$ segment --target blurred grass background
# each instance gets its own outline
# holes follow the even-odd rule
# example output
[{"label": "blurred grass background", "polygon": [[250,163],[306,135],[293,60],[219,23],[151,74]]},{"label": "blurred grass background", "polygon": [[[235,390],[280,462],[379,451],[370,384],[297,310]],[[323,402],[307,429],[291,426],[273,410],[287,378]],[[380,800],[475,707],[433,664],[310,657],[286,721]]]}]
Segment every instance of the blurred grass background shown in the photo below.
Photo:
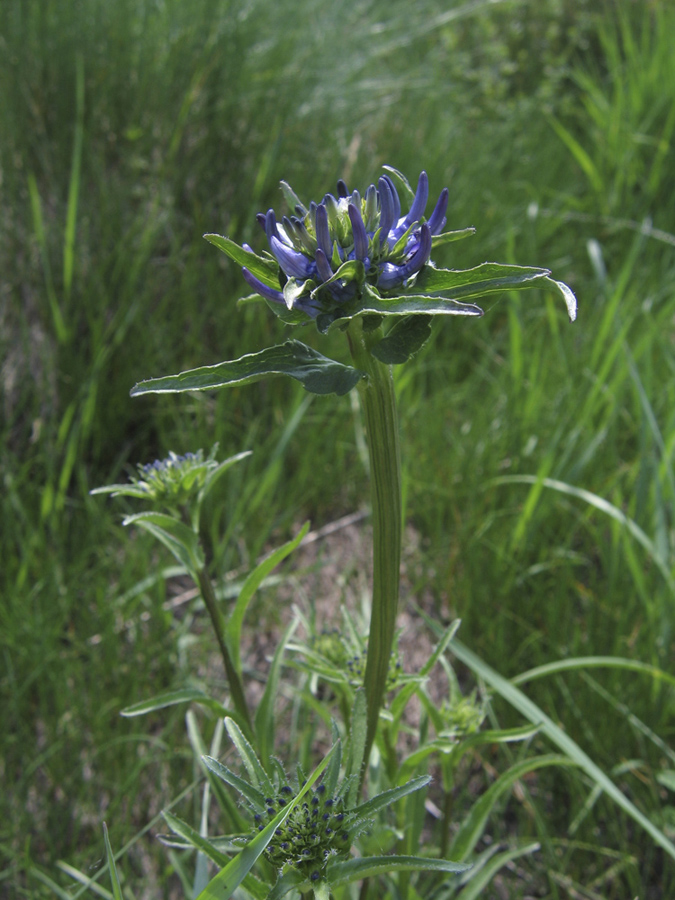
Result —
[{"label": "blurred grass background", "polygon": [[[34,871],[53,873],[60,858],[91,871],[102,858],[101,819],[108,821],[113,846],[122,847],[192,776],[180,711],[148,721],[119,720],[118,710],[144,696],[185,683],[189,620],[165,610],[166,583],[135,587],[167,561],[120,527],[120,507],[88,496],[90,488],[124,478],[129,464],[220,443],[222,455],[254,448],[243,479],[231,478],[212,510],[211,549],[216,573],[244,564],[306,516],[318,526],[365,504],[367,484],[358,456],[350,398],[307,400],[301,389],[282,379],[208,396],[128,398],[136,380],[227,359],[283,339],[285,329],[261,307],[235,307],[244,290],[239,271],[200,237],[213,230],[261,246],[254,213],[280,204],[279,179],[287,179],[303,199],[322,196],[340,176],[363,189],[390,163],[414,178],[425,167],[434,193],[450,186],[449,227],[477,226],[476,238],[445,248],[440,263],[459,269],[489,260],[548,266],[578,292],[580,321],[568,327],[560,301],[533,294],[490,299],[483,320],[445,323],[413,363],[398,370],[407,518],[421,539],[413,594],[430,593],[441,617],[461,616],[461,639],[508,677],[561,656],[618,655],[672,669],[674,640],[675,260],[675,8],[665,0],[507,0],[466,2],[357,0],[353,3],[181,0],[3,0],[0,9],[0,358],[2,376],[0,582],[0,894],[49,895]],[[673,769],[674,694],[633,673],[604,670],[536,681],[527,689],[661,828],[675,834],[675,802],[662,774]],[[666,897],[675,887],[672,864],[602,799],[571,833],[589,791],[581,777],[551,779],[536,816],[522,809],[519,834],[533,828],[544,845],[531,877],[541,896]],[[153,896],[170,896],[170,865],[163,849],[154,846],[128,858],[129,878],[153,884]],[[595,496],[619,508],[645,539],[592,504]],[[345,353],[336,339],[324,352]]]}]

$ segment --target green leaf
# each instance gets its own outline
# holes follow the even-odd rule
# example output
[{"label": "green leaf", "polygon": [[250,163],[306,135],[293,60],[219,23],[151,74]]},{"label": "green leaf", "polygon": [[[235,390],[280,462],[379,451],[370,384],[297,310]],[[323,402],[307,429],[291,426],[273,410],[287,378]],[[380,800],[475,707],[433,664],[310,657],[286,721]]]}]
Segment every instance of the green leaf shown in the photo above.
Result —
[{"label": "green leaf", "polygon": [[286,308],[290,311],[296,307],[296,302],[306,295],[309,295],[310,291],[315,287],[315,282],[311,280],[299,280],[295,278],[289,278],[284,285],[283,292]]},{"label": "green leaf", "polygon": [[379,314],[384,316],[433,315],[449,315],[482,316],[484,311],[474,304],[467,304],[454,299],[432,296],[427,293],[418,290],[419,285],[415,283],[414,292],[394,297],[382,297],[379,292],[368,284],[364,285],[362,295],[353,308],[347,306],[344,316],[337,320],[337,324],[361,315]]},{"label": "green leaf", "polygon": [[531,286],[531,282],[540,280],[551,275],[549,270],[536,267],[527,267],[486,262],[468,270],[450,270],[427,265],[421,271],[415,283],[415,289],[427,293],[450,293],[456,297],[478,297],[491,292],[517,289],[524,285]]},{"label": "green leaf", "polygon": [[447,243],[448,243],[460,240],[466,237],[474,235],[476,231],[475,227],[468,227],[463,229],[451,231],[436,235],[432,235],[432,250]]},{"label": "green leaf", "polygon": [[220,761],[209,756],[202,757],[204,763],[208,768],[211,771],[227,784],[233,787],[257,809],[263,809],[266,807],[265,798],[267,792],[263,793],[258,790],[223,765]]},{"label": "green leaf", "polygon": [[288,803],[243,849],[237,856],[233,859],[217,874],[200,894],[197,900],[228,900],[264,851],[272,838],[276,830],[287,818],[308,792],[324,770],[334,751],[333,747],[312,774],[293,800]]},{"label": "green leaf", "polygon": [[115,497],[120,496],[131,496],[148,500],[148,495],[147,491],[130,483],[131,484],[114,484],[100,487],[90,490],[90,495],[105,494],[111,494]]},{"label": "green leaf", "polygon": [[392,855],[390,856],[355,858],[345,861],[329,863],[326,868],[326,879],[332,885],[342,884],[364,879],[369,877],[386,874],[395,871],[433,871],[451,873],[461,873],[471,868],[470,864],[422,857]]},{"label": "green leaf", "polygon": [[331,278],[322,283],[312,291],[311,297],[315,297],[321,289],[328,285],[344,280],[348,282],[355,281],[359,284],[363,284],[365,280],[365,268],[363,262],[359,260],[348,260],[341,264]]},{"label": "green leaf", "polygon": [[295,538],[282,545],[263,559],[247,577],[240,591],[232,613],[227,622],[226,627],[235,666],[241,675],[240,647],[241,632],[244,618],[250,601],[263,581],[271,571],[297,548],[308,532],[310,525],[309,520],[303,526]]},{"label": "green leaf", "polygon": [[410,185],[405,175],[395,168],[388,165],[383,165],[383,168],[397,179],[408,202],[408,204],[411,204],[415,196],[415,192]]},{"label": "green leaf", "polygon": [[110,842],[106,824],[104,821],[103,825],[104,839],[105,843],[107,860],[109,868],[113,895],[114,900],[123,900],[123,895],[116,867],[115,859]]},{"label": "green leaf", "polygon": [[196,702],[211,709],[218,715],[228,715],[228,711],[223,705],[200,690],[196,689],[186,688],[157,695],[127,707],[119,713],[124,717],[131,717],[144,715],[157,710],[162,709],[185,702]]},{"label": "green leaf", "polygon": [[577,307],[576,297],[568,286],[551,278],[549,270],[533,267],[526,267],[493,263],[485,263],[468,270],[457,270],[439,269],[429,265],[425,266],[417,278],[414,289],[422,293],[451,293],[454,299],[464,299],[481,297],[490,293],[533,288],[553,289],[563,296],[571,322],[575,320]]},{"label": "green leaf", "polygon": [[215,234],[205,234],[204,238],[223,252],[239,265],[246,268],[255,276],[266,285],[276,290],[280,290],[279,267],[275,261],[261,257],[251,251],[247,251],[228,238]]},{"label": "green leaf", "polygon": [[411,780],[407,784],[387,790],[377,795],[354,809],[353,811],[359,818],[368,819],[381,809],[392,804],[403,797],[428,785],[432,780],[430,776],[424,775]]},{"label": "green leaf", "polygon": [[203,567],[204,561],[198,538],[191,528],[168,514],[150,511],[146,511],[126,517],[123,521],[124,525],[135,524],[149,532],[167,547],[178,561],[196,577],[196,572]]},{"label": "green leaf", "polygon": [[397,321],[385,337],[371,349],[371,354],[385,364],[401,364],[405,362],[414,354],[420,350],[431,334],[432,316],[407,316],[401,320]]},{"label": "green leaf", "polygon": [[265,796],[273,795],[273,787],[265,770],[252,747],[246,739],[234,720],[227,718],[225,724],[230,738],[234,744],[245,767],[252,785],[256,788],[262,790]]},{"label": "green leaf", "polygon": [[182,837],[192,846],[200,850],[217,865],[222,869],[229,861],[229,857],[217,849],[210,841],[189,825],[179,818],[167,811],[163,811],[162,815],[170,829],[176,834]]},{"label": "green leaf", "polygon": [[299,381],[307,391],[318,394],[335,393],[342,396],[352,390],[363,376],[362,372],[328,358],[300,342],[292,340],[234,360],[191,370],[175,375],[140,382],[131,390],[131,396],[138,396],[142,394],[216,389],[234,384],[245,384],[255,382],[269,375],[287,375]]}]

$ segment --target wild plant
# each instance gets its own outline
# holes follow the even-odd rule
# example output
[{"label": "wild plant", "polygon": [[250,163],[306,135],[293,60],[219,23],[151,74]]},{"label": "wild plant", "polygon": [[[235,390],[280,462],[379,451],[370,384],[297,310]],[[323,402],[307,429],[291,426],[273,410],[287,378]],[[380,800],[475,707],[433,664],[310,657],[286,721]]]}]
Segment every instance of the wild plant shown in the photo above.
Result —
[{"label": "wild plant", "polygon": [[[207,781],[199,829],[166,812],[173,864],[192,896],[274,898],[311,892],[317,899],[352,897],[358,883],[361,897],[477,897],[501,867],[538,848],[535,842],[477,848],[490,815],[502,797],[522,776],[547,766],[578,766],[672,854],[675,849],[579,748],[512,683],[507,682],[456,640],[458,621],[446,627],[418,612],[437,641],[418,672],[408,672],[397,642],[402,521],[399,434],[392,368],[410,360],[430,338],[435,317],[483,315],[474,301],[490,293],[537,288],[561,295],[571,321],[577,316],[574,293],[545,269],[488,263],[466,270],[440,268],[430,258],[437,247],[468,237],[474,229],[445,231],[449,192],[444,188],[427,219],[429,182],[423,171],[414,191],[401,173],[389,167],[362,195],[339,180],[336,192],[306,206],[286,183],[281,183],[290,213],[279,218],[272,209],[257,216],[269,248],[259,253],[218,234],[205,237],[239,265],[252,293],[239,303],[265,303],[286,325],[314,326],[320,335],[344,334],[351,362],[340,362],[295,339],[225,362],[139,383],[131,394],[213,390],[283,374],[297,380],[310,393],[341,396],[356,389],[363,410],[371,485],[373,573],[369,620],[362,622],[345,608],[340,630],[328,630],[296,608],[274,654],[261,700],[251,712],[241,641],[250,600],[270,570],[297,547],[308,529],[264,559],[250,574],[229,610],[212,583],[200,541],[200,509],[219,478],[249,451],[221,462],[198,451],[140,467],[129,484],[98,489],[151,502],[152,509],[129,516],[125,521],[147,530],[167,546],[197,585],[212,623],[227,676],[227,700],[192,691],[152,698],[124,711],[133,716],[180,701],[198,702],[218,716],[208,754],[194,715],[188,716],[190,738]],[[483,745],[521,744],[519,757],[466,810],[458,811],[453,802],[464,759]],[[487,688],[464,695],[448,657],[449,650],[530,721],[517,728],[483,727],[492,710]],[[532,737],[544,733],[562,753],[526,755]],[[237,771],[221,762],[223,726],[242,765]],[[210,809],[216,798],[221,836],[211,834]],[[120,889],[112,852],[107,843],[114,895]],[[192,877],[180,852],[197,854]],[[408,714],[414,697],[419,708],[416,721]],[[299,760],[294,767],[282,762],[281,754]],[[446,683],[443,700],[437,697],[438,683]],[[220,870],[209,878],[207,860]],[[430,770],[438,777],[432,795]],[[240,796],[239,806],[223,784]]]}]

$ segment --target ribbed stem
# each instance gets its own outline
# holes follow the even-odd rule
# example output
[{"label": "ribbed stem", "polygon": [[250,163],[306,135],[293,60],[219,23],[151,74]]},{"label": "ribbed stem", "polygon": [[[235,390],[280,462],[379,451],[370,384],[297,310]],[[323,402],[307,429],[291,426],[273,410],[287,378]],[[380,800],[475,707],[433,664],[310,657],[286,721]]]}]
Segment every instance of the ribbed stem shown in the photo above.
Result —
[{"label": "ribbed stem", "polygon": [[373,532],[373,589],[366,669],[364,677],[367,702],[367,732],[362,781],[378,727],[379,713],[384,701],[398,608],[401,547],[401,492],[399,434],[394,386],[391,370],[371,355],[369,348],[382,337],[380,329],[370,333],[364,331],[361,320],[351,323],[347,333],[354,365],[368,376],[359,383],[358,387],[364,415],[369,454]]},{"label": "ribbed stem", "polygon": [[240,724],[247,734],[247,737],[252,738],[253,730],[241,680],[232,660],[225,638],[223,621],[210,578],[204,569],[200,569],[197,574],[202,597],[210,616],[223,661],[229,685],[232,700]]}]

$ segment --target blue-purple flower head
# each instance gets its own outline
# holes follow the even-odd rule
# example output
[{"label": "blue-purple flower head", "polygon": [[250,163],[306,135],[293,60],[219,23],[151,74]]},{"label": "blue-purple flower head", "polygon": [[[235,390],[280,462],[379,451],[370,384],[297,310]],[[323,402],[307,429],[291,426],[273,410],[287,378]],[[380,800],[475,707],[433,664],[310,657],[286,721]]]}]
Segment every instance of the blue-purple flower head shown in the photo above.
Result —
[{"label": "blue-purple flower head", "polygon": [[326,194],[320,203],[311,202],[308,208],[303,205],[287,184],[281,183],[293,206],[293,214],[278,221],[273,209],[256,216],[266,235],[271,252],[280,267],[280,290],[269,287],[247,269],[243,269],[244,278],[255,291],[269,301],[302,311],[314,318],[321,313],[331,312],[356,297],[366,282],[385,296],[400,293],[430,260],[433,235],[440,234],[446,222],[448,189],[442,191],[429,218],[425,218],[429,189],[427,173],[422,171],[410,209],[403,214],[398,193],[391,177],[385,174],[361,196],[357,190],[350,193],[344,181],[338,181],[336,195]]}]

